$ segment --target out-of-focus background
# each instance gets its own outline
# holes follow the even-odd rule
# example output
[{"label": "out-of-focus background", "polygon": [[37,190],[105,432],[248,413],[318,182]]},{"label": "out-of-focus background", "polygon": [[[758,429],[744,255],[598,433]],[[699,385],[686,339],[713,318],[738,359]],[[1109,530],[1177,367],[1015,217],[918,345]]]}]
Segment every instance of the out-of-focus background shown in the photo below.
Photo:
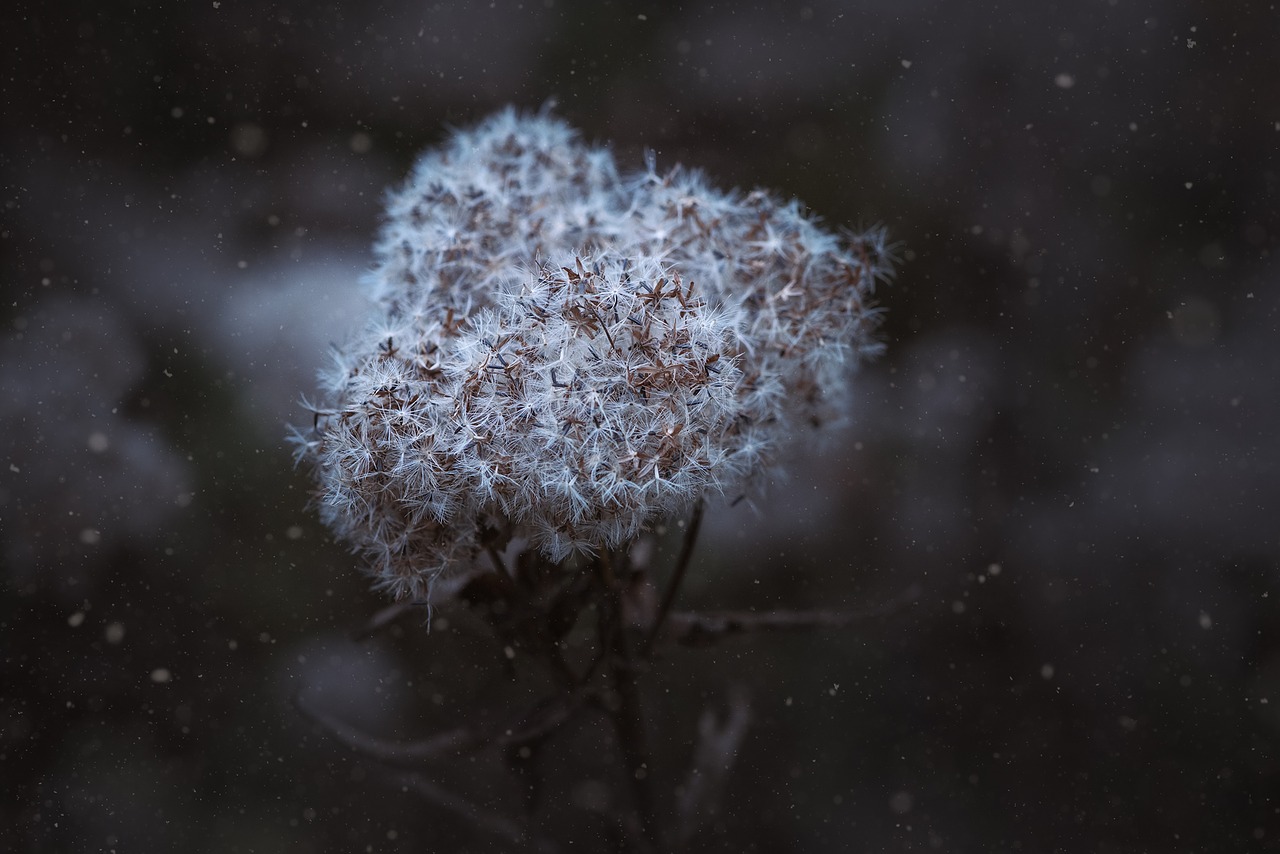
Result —
[{"label": "out-of-focus background", "polygon": [[[8,4],[0,16],[4,59],[0,284],[0,849],[8,851],[365,852],[504,850],[457,816],[434,808],[301,717],[293,698],[374,734],[413,738],[465,720],[513,688],[496,651],[465,614],[446,611],[430,634],[415,620],[362,643],[348,633],[384,604],[307,508],[308,475],[294,469],[283,436],[327,351],[358,316],[383,194],[442,133],[505,106],[546,103],[633,169],[652,148],[660,166],[701,166],[723,186],[763,186],[800,199],[832,226],[883,224],[899,244],[899,277],[880,291],[887,354],[859,374],[854,423],[795,461],[762,501],[711,513],[683,603],[708,607],[875,607],[918,585],[911,603],[851,629],[733,640],[709,650],[672,653],[646,682],[660,769],[678,777],[701,710],[745,689],[755,716],[719,816],[695,847],[721,851],[1237,851],[1270,849],[1280,838],[1280,364],[1277,284],[1280,19],[1270,4],[1146,0],[742,3],[571,2],[263,4],[205,2]],[[558,812],[601,806],[612,756],[572,754],[591,732],[565,735]],[[501,768],[440,767],[438,783],[499,809]]]}]

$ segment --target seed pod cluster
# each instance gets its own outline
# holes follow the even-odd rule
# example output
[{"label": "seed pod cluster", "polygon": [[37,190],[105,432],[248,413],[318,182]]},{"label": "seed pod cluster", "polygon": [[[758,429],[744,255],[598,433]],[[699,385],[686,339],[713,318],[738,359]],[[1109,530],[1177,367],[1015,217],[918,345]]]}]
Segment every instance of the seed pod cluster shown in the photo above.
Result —
[{"label": "seed pod cluster", "polygon": [[373,318],[333,355],[312,426],[295,434],[299,458],[315,467],[321,516],[337,535],[364,556],[379,583],[397,598],[428,600],[494,565],[483,556],[517,536],[558,563],[576,552],[618,548],[656,520],[685,512],[694,502],[715,495],[737,496],[769,465],[778,446],[804,425],[823,423],[846,406],[847,372],[876,346],[870,290],[889,270],[882,233],[834,236],[805,216],[797,202],[781,203],[766,192],[720,192],[690,169],[620,175],[608,150],[587,145],[555,117],[506,110],[423,156],[405,187],[392,195],[372,275]]}]

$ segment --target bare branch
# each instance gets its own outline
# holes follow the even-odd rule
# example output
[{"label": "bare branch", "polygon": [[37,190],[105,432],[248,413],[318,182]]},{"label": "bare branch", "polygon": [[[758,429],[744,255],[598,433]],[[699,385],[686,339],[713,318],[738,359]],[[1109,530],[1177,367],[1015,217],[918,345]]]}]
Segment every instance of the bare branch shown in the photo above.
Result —
[{"label": "bare branch", "polygon": [[328,731],[347,747],[367,757],[397,767],[414,767],[441,757],[475,749],[484,746],[485,741],[477,731],[467,727],[461,727],[445,731],[425,739],[413,741],[399,741],[381,738],[364,732],[314,707],[298,695],[294,697],[294,704],[304,716]]},{"label": "bare branch", "polygon": [[401,773],[394,778],[397,783],[421,796],[433,804],[465,819],[476,829],[488,835],[500,837],[508,843],[546,854],[552,854],[561,850],[557,845],[547,838],[534,835],[526,828],[495,811],[479,806],[468,799],[430,780],[420,773]]},{"label": "bare branch", "polygon": [[641,831],[640,838],[632,837],[632,845],[638,850],[659,850],[655,797],[651,781],[652,765],[636,676],[635,661],[630,652],[622,620],[621,589],[604,552],[598,562],[599,577],[607,606],[600,609],[598,626],[601,648],[605,650],[613,702],[605,704],[613,725],[623,757]]},{"label": "bare branch", "polygon": [[583,688],[571,693],[553,697],[536,704],[520,718],[518,725],[504,728],[491,743],[500,748],[518,747],[547,737],[572,719],[575,714],[586,705],[587,701],[596,697],[599,691],[592,688]]},{"label": "bare branch", "polygon": [[547,737],[564,724],[595,694],[594,690],[584,689],[573,693],[554,697],[537,703],[511,723],[483,728],[460,727],[438,733],[425,739],[409,741],[386,739],[366,733],[312,706],[299,695],[294,698],[294,704],[304,716],[328,731],[347,747],[367,757],[395,767],[417,767],[443,757],[482,750],[491,746],[501,749],[520,746]]},{"label": "bare branch", "polygon": [[913,585],[893,599],[869,609],[840,610],[779,610],[760,612],[741,611],[675,612],[670,617],[664,638],[678,644],[693,646],[709,644],[729,636],[751,632],[811,629],[822,627],[840,628],[893,614],[919,597],[920,589],[918,585]]},{"label": "bare branch", "polygon": [[688,567],[699,532],[704,506],[703,500],[699,500],[695,505],[691,516],[686,527],[681,549],[671,577],[665,590],[652,625],[639,651],[639,658],[647,657],[669,614]]}]

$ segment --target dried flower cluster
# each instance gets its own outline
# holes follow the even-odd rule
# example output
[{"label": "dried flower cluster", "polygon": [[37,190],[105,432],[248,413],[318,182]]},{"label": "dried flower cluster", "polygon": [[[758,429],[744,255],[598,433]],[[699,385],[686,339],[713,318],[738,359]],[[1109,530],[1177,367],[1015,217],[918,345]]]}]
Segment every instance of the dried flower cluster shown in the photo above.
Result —
[{"label": "dried flower cluster", "polygon": [[484,547],[514,536],[524,538],[553,560],[623,544],[656,519],[680,513],[708,494],[738,494],[796,428],[821,421],[840,404],[847,370],[876,345],[868,293],[889,268],[881,233],[837,238],[805,216],[796,202],[780,203],[765,192],[729,193],[710,188],[698,173],[679,168],[620,176],[609,151],[583,144],[572,129],[546,114],[522,115],[508,109],[422,157],[405,189],[393,194],[372,277],[377,318],[334,355],[313,429],[297,437],[300,457],[317,468],[322,516],[337,534],[369,559],[379,582],[398,598],[427,599],[435,586],[475,573]]}]

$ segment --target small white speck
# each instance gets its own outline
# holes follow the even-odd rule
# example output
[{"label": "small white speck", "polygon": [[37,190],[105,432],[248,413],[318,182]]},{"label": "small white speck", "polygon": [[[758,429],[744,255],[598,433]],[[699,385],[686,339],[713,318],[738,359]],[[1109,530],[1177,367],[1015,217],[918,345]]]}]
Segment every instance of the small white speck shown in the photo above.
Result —
[{"label": "small white speck", "polygon": [[153,670],[150,675],[151,681],[158,684],[162,684],[167,683],[171,680],[172,676],[171,672],[166,668],[161,667]]},{"label": "small white speck", "polygon": [[1072,88],[1075,84],[1075,78],[1070,74],[1064,72],[1057,74],[1054,79],[1055,85],[1064,90]]}]

